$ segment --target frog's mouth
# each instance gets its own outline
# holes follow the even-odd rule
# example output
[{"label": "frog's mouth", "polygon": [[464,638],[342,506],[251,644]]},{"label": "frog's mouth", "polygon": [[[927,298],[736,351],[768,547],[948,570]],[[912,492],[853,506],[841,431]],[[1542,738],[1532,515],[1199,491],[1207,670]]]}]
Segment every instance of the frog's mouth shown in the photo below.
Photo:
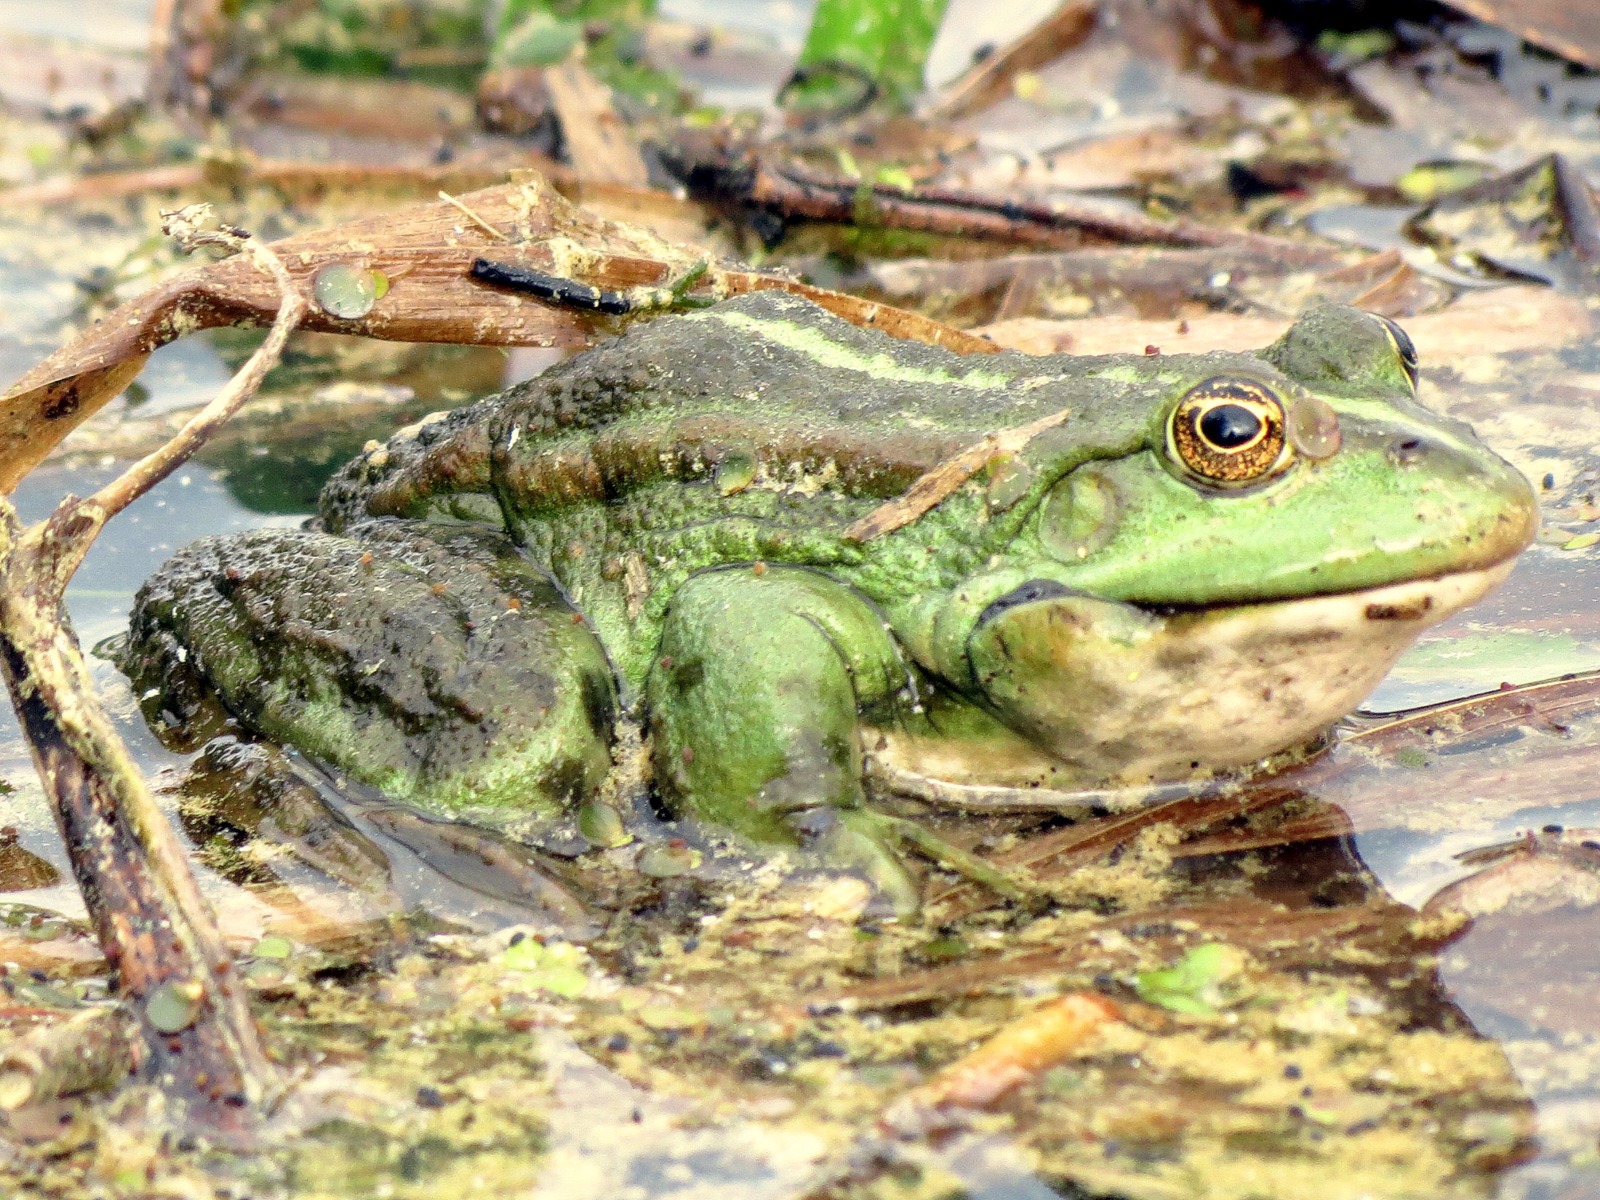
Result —
[{"label": "frog's mouth", "polygon": [[1284,600],[1177,610],[1144,608],[1046,589],[984,613],[967,646],[975,678],[989,710],[1050,758],[1070,764],[1081,782],[1145,783],[1183,778],[1199,769],[1241,767],[1306,741],[1360,704],[1421,632],[1481,599],[1510,573],[1509,560],[1489,567],[1355,591]]}]

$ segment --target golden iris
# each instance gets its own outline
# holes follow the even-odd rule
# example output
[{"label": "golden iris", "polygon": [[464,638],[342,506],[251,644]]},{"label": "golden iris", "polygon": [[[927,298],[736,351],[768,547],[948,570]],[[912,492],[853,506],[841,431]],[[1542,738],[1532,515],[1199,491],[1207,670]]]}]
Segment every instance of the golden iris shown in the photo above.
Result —
[{"label": "golden iris", "polygon": [[1169,424],[1169,447],[1189,472],[1210,483],[1222,486],[1235,486],[1255,482],[1286,466],[1290,455],[1285,442],[1285,409],[1280,398],[1260,382],[1243,378],[1215,377],[1191,389],[1176,406]]}]

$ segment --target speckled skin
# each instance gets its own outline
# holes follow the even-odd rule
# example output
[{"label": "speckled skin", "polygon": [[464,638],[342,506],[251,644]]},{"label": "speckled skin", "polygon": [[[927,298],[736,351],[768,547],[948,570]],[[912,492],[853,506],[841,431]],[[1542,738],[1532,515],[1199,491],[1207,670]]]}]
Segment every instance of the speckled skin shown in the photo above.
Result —
[{"label": "speckled skin", "polygon": [[[764,842],[824,837],[847,859],[876,834],[862,810],[857,716],[914,722],[930,693],[1055,751],[1003,632],[1043,619],[1084,629],[1098,663],[1172,606],[1212,608],[1346,592],[1488,567],[1514,556],[1531,538],[1535,508],[1527,482],[1459,425],[1420,408],[1393,340],[1378,321],[1349,309],[1317,308],[1262,354],[1132,357],[959,356],[852,327],[791,296],[767,292],[647,324],[502,395],[398,434],[349,463],[323,492],[322,533],[275,533],[201,543],[167,565],[141,595],[128,660],[140,677],[172,675],[179,645],[245,721],[375,781],[428,779],[431,762],[452,764],[405,794],[441,808],[569,802],[592,787],[606,732],[595,658],[603,646],[624,700],[649,716],[657,784],[668,800]],[[1220,376],[1270,389],[1290,410],[1314,396],[1337,411],[1344,445],[1331,457],[1298,459],[1260,486],[1221,491],[1187,475],[1167,447],[1167,417],[1188,389]],[[911,522],[861,543],[848,527],[987,435],[1066,414]],[[468,581],[422,545],[469,545],[471,561],[518,564],[513,585],[491,568],[462,611],[445,611]],[[490,766],[517,737],[540,746],[538,778]],[[308,717],[312,698],[361,735],[331,746]],[[561,640],[562,604],[538,592],[546,570],[586,623]],[[1291,712],[1269,736],[1289,745],[1329,717]],[[513,717],[505,695],[521,669],[537,716]],[[502,635],[508,595],[533,632]],[[1070,701],[1056,670],[1048,710],[1058,714]],[[263,598],[241,593],[232,573],[259,580]]]}]

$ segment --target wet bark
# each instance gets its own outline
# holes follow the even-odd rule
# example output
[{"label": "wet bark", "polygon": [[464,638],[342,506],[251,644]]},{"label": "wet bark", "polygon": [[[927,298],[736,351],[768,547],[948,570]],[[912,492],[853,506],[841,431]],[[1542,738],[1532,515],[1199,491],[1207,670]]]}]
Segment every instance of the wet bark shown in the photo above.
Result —
[{"label": "wet bark", "polygon": [[241,230],[214,222],[208,208],[196,207],[165,214],[165,230],[187,248],[209,244],[242,251],[273,280],[281,300],[269,336],[219,394],[170,439],[89,498],[65,497],[48,519],[25,530],[12,504],[0,494],[0,668],[104,954],[115,974],[118,992],[142,1035],[132,1052],[135,1075],[160,1087],[172,1121],[241,1144],[278,1084],[227,947],[189,867],[187,852],[102,707],[64,607],[66,587],[105,523],[184,463],[258,388],[307,308],[281,260]]},{"label": "wet bark", "polygon": [[[104,745],[98,724],[110,733],[105,717],[86,690],[75,696],[66,721],[51,702],[55,684],[86,674],[78,650],[62,627],[35,637],[18,637],[15,619],[18,595],[10,588],[0,611],[0,669],[32,752],[100,943],[115,974],[117,988],[142,1034],[134,1046],[134,1076],[162,1087],[176,1120],[223,1134],[242,1134],[256,1107],[273,1089],[275,1079],[229,954],[216,931],[190,919],[198,912],[203,923],[210,920],[169,825],[160,830],[139,829],[138,811],[155,807],[139,775],[118,769],[121,747]],[[38,597],[23,595],[20,604],[37,603]]]}]

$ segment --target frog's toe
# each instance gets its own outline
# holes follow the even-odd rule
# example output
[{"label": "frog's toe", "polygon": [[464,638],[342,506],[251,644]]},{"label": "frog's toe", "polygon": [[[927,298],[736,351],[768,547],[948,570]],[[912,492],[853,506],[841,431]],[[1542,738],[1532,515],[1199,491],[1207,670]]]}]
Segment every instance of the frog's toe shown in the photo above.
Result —
[{"label": "frog's toe", "polygon": [[844,856],[863,853],[856,846],[869,841],[879,856],[891,859],[902,876],[910,878],[903,863],[906,852],[915,852],[944,868],[985,888],[1006,900],[1025,903],[1033,894],[1028,885],[971,853],[932,833],[914,820],[878,812],[868,808],[836,809],[838,824],[849,831],[850,839],[841,841],[839,854],[825,849],[833,862],[865,868]]},{"label": "frog's toe", "polygon": [[827,806],[789,813],[788,823],[798,834],[803,845],[812,850],[830,867],[860,873],[897,917],[908,918],[917,915],[921,905],[921,884],[908,869],[897,847],[898,837],[886,827],[879,815],[863,809],[843,809]]}]

